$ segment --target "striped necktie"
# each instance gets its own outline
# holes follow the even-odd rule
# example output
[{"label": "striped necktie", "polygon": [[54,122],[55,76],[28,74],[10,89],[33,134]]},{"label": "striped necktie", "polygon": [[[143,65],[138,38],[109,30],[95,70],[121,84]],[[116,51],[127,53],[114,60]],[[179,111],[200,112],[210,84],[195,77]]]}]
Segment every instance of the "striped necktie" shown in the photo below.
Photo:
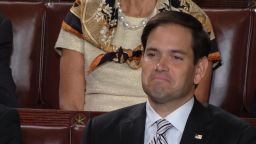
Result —
[{"label": "striped necktie", "polygon": [[157,130],[156,134],[153,139],[148,143],[151,144],[168,144],[167,141],[166,136],[166,132],[172,127],[171,122],[170,124],[167,120],[163,119],[159,119],[161,120],[156,121],[157,126]]}]

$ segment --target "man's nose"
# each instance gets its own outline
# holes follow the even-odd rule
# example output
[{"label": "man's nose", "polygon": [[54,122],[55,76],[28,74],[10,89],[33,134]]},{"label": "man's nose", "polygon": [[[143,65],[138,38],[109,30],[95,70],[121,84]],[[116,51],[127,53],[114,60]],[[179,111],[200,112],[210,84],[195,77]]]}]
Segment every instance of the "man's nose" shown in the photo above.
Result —
[{"label": "man's nose", "polygon": [[167,58],[163,57],[161,57],[156,65],[156,69],[155,67],[156,71],[162,72],[160,71],[169,71],[168,62]]}]

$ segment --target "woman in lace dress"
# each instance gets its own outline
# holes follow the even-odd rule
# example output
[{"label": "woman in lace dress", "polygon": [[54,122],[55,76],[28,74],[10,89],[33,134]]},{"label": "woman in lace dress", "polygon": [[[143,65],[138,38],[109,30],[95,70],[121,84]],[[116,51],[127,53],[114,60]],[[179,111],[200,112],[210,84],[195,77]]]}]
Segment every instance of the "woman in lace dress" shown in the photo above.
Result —
[{"label": "woman in lace dress", "polygon": [[[60,85],[59,89],[60,95],[60,109],[66,110],[109,111],[146,101],[146,96],[142,90],[140,74],[141,73],[140,60],[142,52],[142,48],[140,38],[143,29],[148,20],[157,13],[165,11],[180,11],[191,14],[201,22],[213,42],[215,38],[210,21],[206,14],[191,0],[99,0],[76,0],[63,21],[61,30],[55,47],[57,51],[61,56],[60,67]],[[198,85],[196,95],[201,102],[208,101],[208,94],[210,86],[212,67],[209,67],[208,74],[203,83]],[[217,48],[213,46],[208,59],[214,62],[219,61],[220,55]]]}]

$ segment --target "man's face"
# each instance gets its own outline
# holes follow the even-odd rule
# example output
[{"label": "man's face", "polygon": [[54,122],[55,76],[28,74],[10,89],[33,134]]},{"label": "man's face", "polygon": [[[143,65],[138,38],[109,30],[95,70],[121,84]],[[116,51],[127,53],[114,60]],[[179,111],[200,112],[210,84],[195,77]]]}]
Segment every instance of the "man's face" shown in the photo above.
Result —
[{"label": "man's face", "polygon": [[194,59],[192,47],[192,35],[190,30],[186,28],[179,25],[173,24],[169,24],[158,27],[151,32],[148,38],[145,51],[142,60],[142,82],[143,88],[150,100],[156,103],[163,104],[171,101],[176,100],[192,97],[194,92],[194,84],[198,83],[193,80],[196,74],[196,67],[194,64]]}]

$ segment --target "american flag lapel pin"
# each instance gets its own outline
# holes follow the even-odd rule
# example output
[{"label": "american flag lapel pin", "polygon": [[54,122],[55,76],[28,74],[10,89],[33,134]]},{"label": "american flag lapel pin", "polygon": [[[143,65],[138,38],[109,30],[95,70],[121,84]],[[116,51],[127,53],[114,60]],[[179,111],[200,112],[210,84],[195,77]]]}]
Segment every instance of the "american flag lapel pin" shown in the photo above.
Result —
[{"label": "american flag lapel pin", "polygon": [[203,135],[201,134],[195,134],[195,137],[194,138],[199,140],[203,139]]}]

